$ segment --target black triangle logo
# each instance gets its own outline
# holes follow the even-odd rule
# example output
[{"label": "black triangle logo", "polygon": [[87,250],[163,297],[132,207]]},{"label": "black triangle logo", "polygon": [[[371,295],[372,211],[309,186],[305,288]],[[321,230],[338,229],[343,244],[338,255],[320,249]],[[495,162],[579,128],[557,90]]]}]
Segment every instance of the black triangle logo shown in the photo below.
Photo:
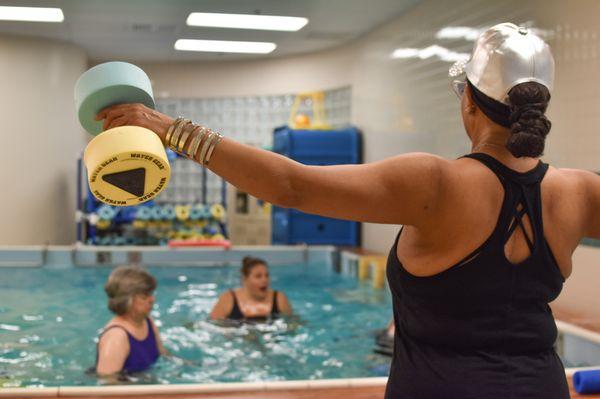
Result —
[{"label": "black triangle logo", "polygon": [[139,168],[135,169],[108,174],[102,176],[102,180],[138,197],[143,196],[145,191],[145,168]]}]

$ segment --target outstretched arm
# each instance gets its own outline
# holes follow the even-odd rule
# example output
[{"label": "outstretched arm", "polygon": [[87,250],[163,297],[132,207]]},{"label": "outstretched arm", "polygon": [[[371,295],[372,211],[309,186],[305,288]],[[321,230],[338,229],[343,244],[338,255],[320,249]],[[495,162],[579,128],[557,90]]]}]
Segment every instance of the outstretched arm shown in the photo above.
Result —
[{"label": "outstretched arm", "polygon": [[330,217],[364,222],[417,225],[436,206],[440,191],[443,160],[428,154],[406,154],[374,163],[358,165],[309,166],[298,163],[283,156],[225,139],[220,143],[211,160],[210,169],[244,191],[279,206],[296,209],[309,213]]},{"label": "outstretched arm", "polygon": [[[225,138],[216,148],[211,158],[210,169],[240,189],[254,196],[282,207],[295,208],[305,212],[329,217],[375,223],[419,225],[432,220],[443,194],[442,182],[449,163],[441,158],[429,154],[419,153],[406,154],[374,163],[358,165],[314,166],[303,165],[278,154],[256,148]],[[167,129],[173,122],[172,118],[138,104],[126,104],[110,107],[99,114],[97,119],[104,119],[104,128],[126,125],[142,126],[154,131],[164,142]]]}]

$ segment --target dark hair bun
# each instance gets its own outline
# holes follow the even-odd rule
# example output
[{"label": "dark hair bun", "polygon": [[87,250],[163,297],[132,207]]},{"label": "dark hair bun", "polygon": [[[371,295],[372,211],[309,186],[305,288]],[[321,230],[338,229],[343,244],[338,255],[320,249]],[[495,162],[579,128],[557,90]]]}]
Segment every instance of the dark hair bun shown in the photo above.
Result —
[{"label": "dark hair bun", "polygon": [[549,90],[544,85],[534,82],[526,82],[513,87],[509,93],[510,111],[511,133],[506,145],[507,149],[517,158],[524,157],[538,157],[542,155],[545,147],[545,139],[551,128],[551,122],[546,118],[545,114],[550,98]]}]

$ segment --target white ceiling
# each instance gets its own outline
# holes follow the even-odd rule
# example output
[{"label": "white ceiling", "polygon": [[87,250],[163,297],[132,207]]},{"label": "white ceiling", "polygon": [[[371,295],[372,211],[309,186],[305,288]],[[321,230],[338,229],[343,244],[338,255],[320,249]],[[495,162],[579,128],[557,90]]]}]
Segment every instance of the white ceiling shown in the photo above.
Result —
[{"label": "white ceiling", "polygon": [[[338,46],[351,41],[399,15],[415,4],[417,0],[96,0],[0,0],[0,5],[19,6],[59,7],[63,10],[66,20],[61,24],[0,21],[0,33],[33,36],[70,42],[82,47],[93,61],[120,60],[148,62],[208,60],[224,60],[275,57],[321,50]],[[247,13],[305,17],[309,19],[309,24],[297,32],[280,32],[188,27],[185,23],[187,17],[192,11],[201,12]],[[274,42],[279,47],[269,55],[249,55],[181,52],[173,49],[174,42],[179,38],[198,39],[263,41]]]}]

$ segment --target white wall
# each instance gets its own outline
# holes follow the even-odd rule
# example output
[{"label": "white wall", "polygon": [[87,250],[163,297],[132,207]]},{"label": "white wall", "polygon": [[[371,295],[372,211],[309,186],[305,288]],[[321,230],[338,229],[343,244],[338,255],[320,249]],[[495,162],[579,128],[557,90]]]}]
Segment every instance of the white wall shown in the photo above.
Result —
[{"label": "white wall", "polygon": [[167,63],[139,64],[148,74],[152,80],[154,93],[158,97],[168,96],[185,98],[272,95],[328,89],[346,86],[351,83],[352,75],[351,69],[353,53],[351,47],[293,57],[268,60],[190,63]]},{"label": "white wall", "polygon": [[75,224],[74,220],[77,153],[83,148],[86,139],[78,125],[74,110],[73,89],[75,81],[87,66],[87,57],[83,51],[71,45],[40,40],[0,36],[0,72],[2,91],[0,98],[0,115],[2,122],[3,151],[0,172],[0,180],[4,182],[0,199],[0,245],[23,244],[65,244],[75,241]]}]

